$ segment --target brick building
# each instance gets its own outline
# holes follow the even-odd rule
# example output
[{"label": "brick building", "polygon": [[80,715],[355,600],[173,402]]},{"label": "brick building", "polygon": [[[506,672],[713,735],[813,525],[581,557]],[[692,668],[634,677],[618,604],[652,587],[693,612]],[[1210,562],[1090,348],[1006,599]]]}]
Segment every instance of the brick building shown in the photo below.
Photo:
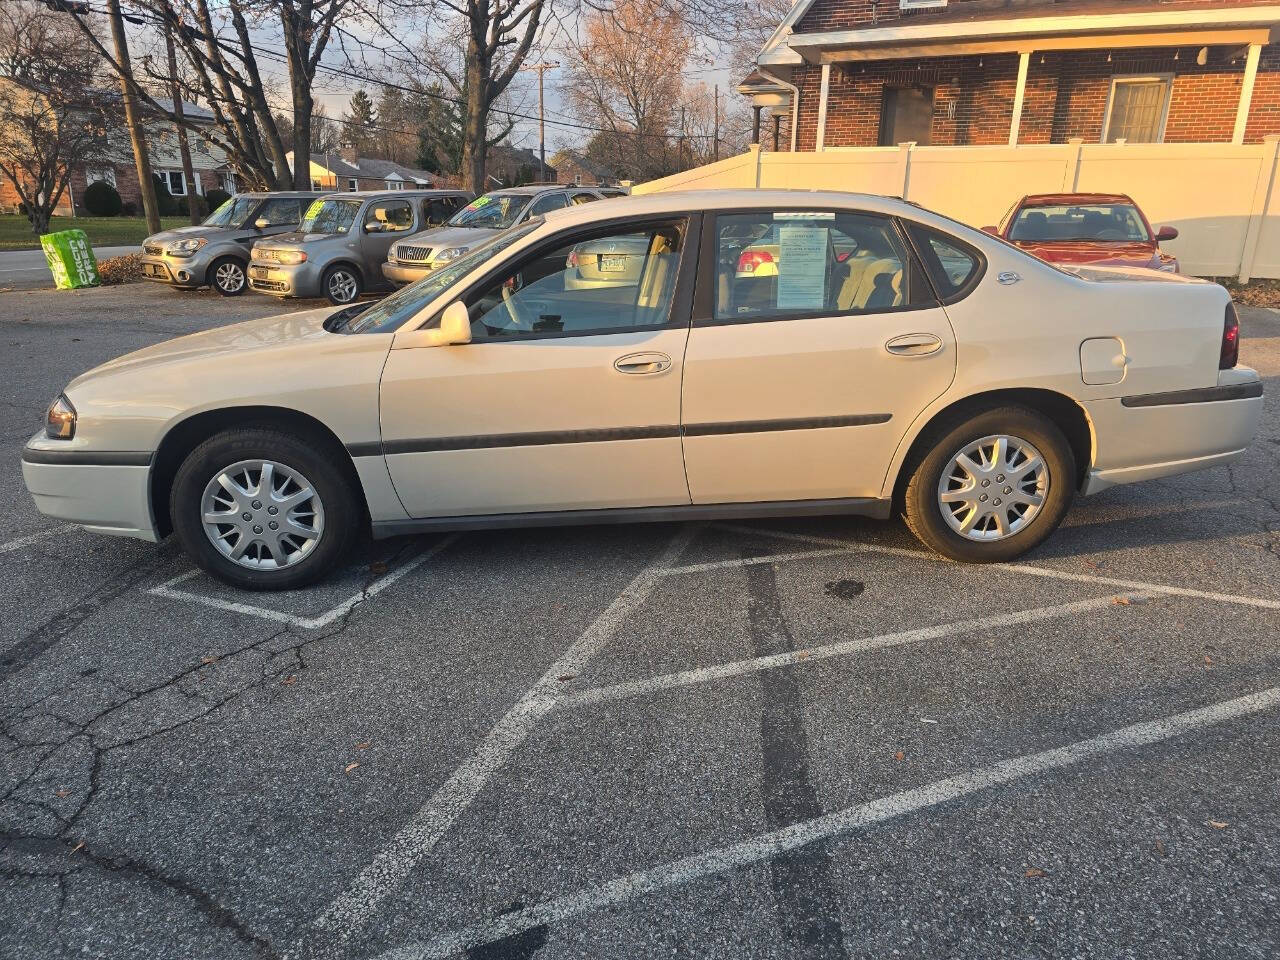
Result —
[{"label": "brick building", "polygon": [[[757,139],[778,149],[808,151],[841,147],[890,146],[906,142],[933,145],[1062,144],[1076,137],[1088,142],[1257,142],[1280,131],[1280,44],[1271,44],[1273,31],[1280,29],[1280,5],[1252,0],[799,0],[756,58],[759,67],[738,88],[755,107]],[[762,113],[770,122],[761,130]]]},{"label": "brick building", "polygon": [[596,186],[613,185],[619,182],[616,172],[582,153],[571,149],[565,149],[558,152],[552,159],[552,165],[555,169],[556,181],[560,183],[588,186]]},{"label": "brick building", "polygon": [[[400,164],[389,160],[359,157],[354,149],[344,147],[330,152],[310,154],[310,170],[313,189],[347,192],[375,190],[399,190],[457,186],[450,178]],[[292,169],[293,154],[291,150],[286,157]]]},{"label": "brick building", "polygon": [[[188,183],[183,172],[177,128],[163,117],[152,112],[145,116],[146,137],[153,173],[163,179],[169,192],[176,197],[184,197],[192,193],[202,196],[214,188],[234,194],[237,179],[226,163],[225,152],[199,133],[189,131],[187,137],[192,159],[194,183]],[[72,169],[68,187],[60,199],[54,214],[65,216],[84,212],[81,201],[84,191],[90,183],[101,180],[111,183],[120,195],[123,203],[142,211],[141,196],[131,144],[124,126],[123,114],[121,110],[115,114],[117,125],[108,132],[109,150],[103,162],[77,165]],[[20,201],[17,192],[6,179],[0,177],[0,212],[16,212]],[[212,126],[214,117],[209,111],[191,104],[184,104],[184,115],[198,126]],[[163,108],[170,109],[169,100],[157,99]]]}]

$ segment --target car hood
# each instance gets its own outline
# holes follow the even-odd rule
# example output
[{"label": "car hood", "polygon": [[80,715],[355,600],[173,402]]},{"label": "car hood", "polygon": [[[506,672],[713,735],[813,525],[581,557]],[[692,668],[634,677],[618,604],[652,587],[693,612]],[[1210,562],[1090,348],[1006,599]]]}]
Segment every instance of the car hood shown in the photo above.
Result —
[{"label": "car hood", "polygon": [[325,307],[220,327],[172,339],[122,356],[92,369],[73,380],[68,389],[108,375],[146,370],[177,362],[231,355],[331,336],[324,329],[324,321],[335,312],[334,306]]},{"label": "car hood", "polygon": [[308,244],[331,239],[335,237],[344,237],[348,234],[326,233],[313,232],[309,233],[301,233],[295,232],[266,237],[258,241],[262,246],[272,248],[282,248],[299,247]]},{"label": "car hood", "polygon": [[443,226],[418,233],[397,242],[418,245],[429,246],[435,249],[458,247],[471,248],[491,238],[497,231],[488,228],[454,227]]},{"label": "car hood", "polygon": [[1051,242],[1013,241],[1016,245],[1037,257],[1056,264],[1100,264],[1143,267],[1158,266],[1160,259],[1157,245],[1152,243],[1092,242]]},{"label": "car hood", "polygon": [[250,227],[241,228],[215,227],[199,225],[191,225],[163,231],[147,237],[143,242],[147,244],[158,244],[163,245],[183,239],[194,237],[203,237],[209,240],[247,236],[257,236],[256,232]]}]

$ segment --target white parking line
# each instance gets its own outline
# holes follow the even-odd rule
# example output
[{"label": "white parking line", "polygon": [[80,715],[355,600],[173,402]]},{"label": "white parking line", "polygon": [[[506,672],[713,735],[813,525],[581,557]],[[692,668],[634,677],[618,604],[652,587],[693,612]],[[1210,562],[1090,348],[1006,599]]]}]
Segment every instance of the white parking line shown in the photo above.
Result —
[{"label": "white parking line", "polygon": [[356,605],[384,591],[423,563],[440,553],[458,539],[460,535],[452,533],[373,583],[366,589],[349,597],[341,603],[318,616],[309,618],[270,608],[205,596],[182,590],[175,589],[175,585],[188,581],[200,575],[201,570],[193,569],[148,590],[148,594],[169,599],[194,603],[230,612],[253,616],[306,629],[318,629],[328,625],[350,612]]},{"label": "white parking line", "polygon": [[[658,691],[734,677],[793,664],[814,662],[828,658],[986,630],[993,630],[1115,607],[1117,595],[1031,609],[990,617],[973,619],[857,639],[664,675],[585,690],[560,700],[560,709],[569,709],[653,693]],[[1127,600],[1143,599],[1149,595],[1140,592],[1120,595]]]},{"label": "white parking line", "polygon": [[[1189,597],[1265,609],[1280,609],[1280,600],[1214,592],[1089,574],[1080,574],[1019,563],[997,563],[988,567],[1056,579],[1085,583],[1094,583],[1148,593]],[[718,528],[735,532],[760,535],[767,538],[810,543],[834,548],[842,546],[852,552],[868,552],[942,562],[947,562],[926,551],[889,547],[876,544],[845,541],[833,538],[756,528],[734,524],[717,524]]]},{"label": "white parking line", "polygon": [[16,551],[48,538],[79,529],[76,525],[68,524],[45,530],[5,542],[0,544],[0,554]]},{"label": "white parking line", "polygon": [[1280,686],[1158,720],[1135,724],[1059,748],[1015,757],[992,765],[808,820],[747,840],[637,872],[479,924],[458,929],[424,943],[407,945],[382,954],[379,960],[415,960],[446,957],[466,949],[482,946],[542,925],[555,923],[576,915],[593,912],[707,876],[758,863],[816,841],[858,830],[1016,781],[1120,751],[1162,742],[1210,725],[1254,714],[1280,705]]},{"label": "white parking line", "polygon": [[562,677],[577,674],[610,641],[631,614],[644,603],[660,581],[662,570],[676,560],[688,545],[697,528],[684,526],[665,548],[548,668],[544,674],[488,733],[470,757],[455,769],[452,775],[360,873],[348,889],[332,901],[289,955],[313,956],[339,952],[339,948],[368,921],[382,902],[396,891],[423,858],[427,856],[484,787],[526,739],[535,725],[555,707],[563,695]]}]

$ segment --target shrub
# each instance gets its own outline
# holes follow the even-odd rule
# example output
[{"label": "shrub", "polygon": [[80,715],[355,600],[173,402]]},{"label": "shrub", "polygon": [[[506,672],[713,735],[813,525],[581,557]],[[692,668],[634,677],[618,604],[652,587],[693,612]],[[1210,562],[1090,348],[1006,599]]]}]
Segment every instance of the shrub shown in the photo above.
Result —
[{"label": "shrub", "polygon": [[216,188],[207,191],[205,196],[211,212],[221,206],[226,200],[230,199],[230,194],[223,190]]},{"label": "shrub", "polygon": [[98,265],[100,281],[102,285],[112,285],[139,281],[143,279],[141,258],[139,254],[129,254],[108,258],[100,261]]},{"label": "shrub", "polygon": [[88,185],[82,198],[85,209],[91,215],[97,217],[112,217],[120,215],[122,208],[121,198],[116,188],[106,181],[100,180]]},{"label": "shrub", "polygon": [[133,201],[125,201],[122,205],[122,215],[128,217],[135,217],[138,213],[138,204]]},{"label": "shrub", "polygon": [[159,215],[163,217],[177,215],[177,201],[170,193],[164,178],[157,174],[153,174],[153,179]]}]

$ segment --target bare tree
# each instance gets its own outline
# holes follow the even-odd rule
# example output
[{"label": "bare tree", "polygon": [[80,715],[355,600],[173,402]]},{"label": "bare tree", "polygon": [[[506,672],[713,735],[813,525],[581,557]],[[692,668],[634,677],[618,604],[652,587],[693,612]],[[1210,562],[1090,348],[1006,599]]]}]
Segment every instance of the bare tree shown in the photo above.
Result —
[{"label": "bare tree", "polygon": [[0,173],[14,188],[25,207],[35,235],[47,232],[52,213],[65,193],[74,167],[106,161],[109,151],[106,98],[96,92],[99,59],[95,51],[67,21],[53,17],[33,3],[21,0],[0,4]]}]

